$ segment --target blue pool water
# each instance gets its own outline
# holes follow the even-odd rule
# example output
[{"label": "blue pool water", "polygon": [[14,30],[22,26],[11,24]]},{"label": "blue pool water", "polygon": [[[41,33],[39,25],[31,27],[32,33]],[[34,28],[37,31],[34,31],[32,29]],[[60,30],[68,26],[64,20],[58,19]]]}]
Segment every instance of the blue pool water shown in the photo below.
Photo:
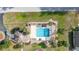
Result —
[{"label": "blue pool water", "polygon": [[37,27],[36,32],[36,36],[39,37],[49,37],[49,28],[41,27]]}]

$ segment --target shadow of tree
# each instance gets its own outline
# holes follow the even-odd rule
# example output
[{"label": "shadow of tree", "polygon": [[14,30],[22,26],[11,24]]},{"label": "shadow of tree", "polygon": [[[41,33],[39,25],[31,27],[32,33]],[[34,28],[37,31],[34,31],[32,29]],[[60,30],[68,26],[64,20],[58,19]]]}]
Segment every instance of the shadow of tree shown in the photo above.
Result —
[{"label": "shadow of tree", "polygon": [[1,7],[2,10],[6,11],[8,9],[12,9],[14,7]]},{"label": "shadow of tree", "polygon": [[62,15],[67,14],[67,11],[56,11],[52,13],[55,14]]},{"label": "shadow of tree", "polygon": [[49,12],[51,11],[45,11],[41,12],[40,16],[47,15],[63,15],[67,14],[67,11],[57,11],[51,12],[53,11]]},{"label": "shadow of tree", "polygon": [[69,50],[73,50],[74,49],[73,40],[73,31],[69,32],[69,36],[68,34],[69,39],[69,43],[70,47],[69,45]]},{"label": "shadow of tree", "polygon": [[41,12],[40,16],[48,15],[52,15],[54,13],[47,11],[49,12]]}]

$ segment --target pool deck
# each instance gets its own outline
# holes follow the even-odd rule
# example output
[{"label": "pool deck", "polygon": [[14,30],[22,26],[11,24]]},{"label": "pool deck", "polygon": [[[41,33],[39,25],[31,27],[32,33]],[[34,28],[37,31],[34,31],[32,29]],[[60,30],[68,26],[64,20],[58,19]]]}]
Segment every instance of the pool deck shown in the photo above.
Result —
[{"label": "pool deck", "polygon": [[45,37],[37,37],[36,34],[36,25],[32,25],[31,28],[31,33],[30,31],[31,35],[30,33],[30,38],[34,39],[39,40],[39,38],[43,39],[41,40],[46,40],[46,38]]},{"label": "pool deck", "polygon": [[[56,25],[52,24],[50,27],[48,24],[48,22],[28,22],[27,24],[29,25],[30,29],[30,38],[32,39],[36,39],[37,40],[41,39],[45,41],[46,40],[50,40],[51,37],[55,34],[57,30],[57,24],[58,23],[54,22]],[[47,27],[52,31],[50,32],[54,32],[48,37],[37,37],[36,34],[37,30],[36,32],[37,26],[38,25],[42,25],[43,24],[47,24]]]}]

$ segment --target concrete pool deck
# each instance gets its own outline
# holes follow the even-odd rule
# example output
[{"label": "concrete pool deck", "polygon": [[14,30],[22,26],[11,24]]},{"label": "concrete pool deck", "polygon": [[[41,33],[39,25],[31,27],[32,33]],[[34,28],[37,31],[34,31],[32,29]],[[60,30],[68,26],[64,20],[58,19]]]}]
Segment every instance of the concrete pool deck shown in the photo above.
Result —
[{"label": "concrete pool deck", "polygon": [[30,37],[31,38],[38,40],[40,39],[43,40],[47,40],[45,39],[50,37],[37,37],[36,34],[36,29],[37,29],[36,25],[31,25],[31,30],[30,34],[31,32]]},{"label": "concrete pool deck", "polygon": [[[45,41],[46,40],[50,40],[51,36],[54,35],[54,34],[57,29],[57,23],[55,21],[56,25],[53,25],[53,23],[50,27],[48,24],[48,22],[30,22],[28,23],[30,26],[30,38],[33,39],[40,40],[40,39]],[[46,24],[46,27],[44,27],[49,29],[49,36],[47,37],[41,36],[43,37],[39,36],[39,37],[35,34],[37,34],[41,33],[39,32],[37,33],[37,28],[39,27],[43,28],[42,25],[45,24]],[[40,34],[40,35],[44,35],[42,34]],[[38,25],[39,25],[39,26],[38,27]],[[51,33],[51,34],[50,35],[50,33]]]}]

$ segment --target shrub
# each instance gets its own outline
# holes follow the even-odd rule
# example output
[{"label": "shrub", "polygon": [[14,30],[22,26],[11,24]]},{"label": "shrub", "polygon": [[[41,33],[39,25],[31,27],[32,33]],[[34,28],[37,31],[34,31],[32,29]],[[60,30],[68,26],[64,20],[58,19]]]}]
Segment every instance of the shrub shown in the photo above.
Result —
[{"label": "shrub", "polygon": [[39,46],[42,48],[47,48],[46,44],[44,42],[40,42],[42,43],[39,43]]},{"label": "shrub", "polygon": [[22,45],[21,44],[17,44],[12,47],[15,49],[22,48]]},{"label": "shrub", "polygon": [[56,47],[56,43],[52,42],[50,42],[51,47],[55,47],[54,48]]},{"label": "shrub", "polygon": [[66,47],[67,47],[67,42],[66,41],[62,41],[63,46]]},{"label": "shrub", "polygon": [[0,48],[8,48],[11,44],[11,42],[7,39],[0,42]]},{"label": "shrub", "polygon": [[67,47],[67,42],[65,41],[58,41],[58,47],[62,46]]},{"label": "shrub", "polygon": [[25,27],[23,28],[19,27],[21,28],[18,27],[16,27],[12,29],[11,32],[13,34],[15,34],[16,30],[17,31],[24,34],[25,36],[25,34],[29,34],[29,33]]},{"label": "shrub", "polygon": [[63,46],[62,43],[62,41],[58,41],[58,47]]},{"label": "shrub", "polygon": [[16,27],[12,29],[11,32],[13,35],[16,31],[20,31],[20,28],[18,27]]},{"label": "shrub", "polygon": [[57,32],[57,33],[62,34],[64,33],[64,28],[59,28]]}]

